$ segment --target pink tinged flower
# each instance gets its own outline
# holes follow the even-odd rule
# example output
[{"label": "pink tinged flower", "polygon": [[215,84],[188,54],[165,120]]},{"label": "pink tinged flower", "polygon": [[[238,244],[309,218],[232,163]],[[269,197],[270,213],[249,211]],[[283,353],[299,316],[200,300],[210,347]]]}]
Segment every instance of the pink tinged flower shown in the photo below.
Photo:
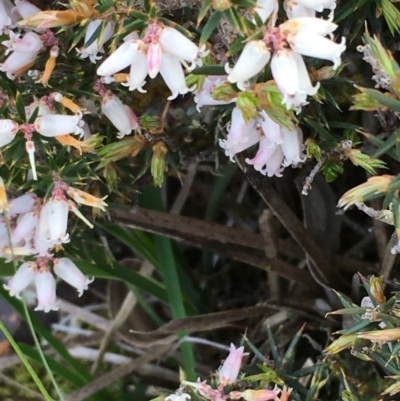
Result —
[{"label": "pink tinged flower", "polygon": [[277,145],[270,147],[267,140],[264,135],[260,141],[258,151],[256,155],[253,159],[246,159],[245,161],[249,164],[254,166],[255,170],[260,172],[260,173],[269,177],[275,176],[280,177],[282,176],[281,172],[282,170],[281,166],[284,158],[283,152],[281,146]]},{"label": "pink tinged flower", "polygon": [[147,75],[147,55],[141,50],[135,53],[134,62],[131,64],[129,77],[128,82],[121,84],[128,87],[130,91],[137,90],[141,93],[145,93],[148,92],[142,88],[146,83],[145,79]]},{"label": "pink tinged flower", "polygon": [[242,113],[239,108],[235,107],[232,112],[232,121],[228,131],[227,140],[220,140],[219,144],[225,151],[225,155],[230,157],[233,162],[233,157],[238,153],[258,143],[261,137],[261,131],[259,127],[257,127],[255,119],[250,119],[247,123],[244,119]]},{"label": "pink tinged flower", "polygon": [[342,41],[339,44],[318,35],[306,32],[299,32],[289,38],[289,43],[292,49],[298,53],[307,56],[332,61],[334,65],[334,69],[338,68],[341,63],[341,54],[346,50],[345,37],[342,37]]},{"label": "pink tinged flower", "polygon": [[40,205],[40,198],[36,195],[32,193],[27,193],[10,201],[9,208],[9,215],[12,217],[18,214],[23,214],[31,212],[38,209]]},{"label": "pink tinged flower", "polygon": [[188,88],[185,81],[185,76],[179,59],[175,56],[169,53],[164,53],[161,62],[160,73],[166,84],[172,93],[167,99],[171,100],[175,99],[178,95],[183,95],[195,89],[195,87]]},{"label": "pink tinged flower", "polygon": [[68,202],[60,197],[58,196],[50,200],[45,204],[40,213],[39,224],[39,231],[42,238],[47,241],[60,241],[63,243],[69,242],[69,234],[67,234],[68,216],[69,211]]},{"label": "pink tinged flower", "polygon": [[30,17],[30,16],[42,11],[42,10],[37,7],[28,1],[26,0],[15,0],[15,7],[19,15],[24,19]]},{"label": "pink tinged flower", "polygon": [[132,131],[132,124],[129,116],[126,109],[120,99],[112,92],[108,91],[105,97],[103,98],[101,106],[102,113],[106,116],[117,129],[119,131],[117,134],[117,138],[120,139],[126,135],[130,135]]},{"label": "pink tinged flower", "polygon": [[38,226],[39,217],[37,212],[30,212],[23,215],[19,220],[15,228],[12,233],[11,238],[13,244],[17,244],[24,239],[26,244],[27,242],[34,237],[36,227]]},{"label": "pink tinged flower", "polygon": [[97,70],[97,74],[100,76],[109,76],[114,74],[124,69],[133,63],[136,55],[139,50],[139,46],[143,43],[139,40],[131,40],[125,42],[114,52],[105,60]]},{"label": "pink tinged flower", "polygon": [[54,264],[54,271],[61,279],[65,281],[72,286],[76,288],[80,297],[83,293],[83,291],[87,289],[89,283],[93,282],[94,278],[90,279],[83,275],[79,268],[68,258],[62,258],[60,259],[55,259]]},{"label": "pink tinged flower", "polygon": [[199,47],[186,37],[177,30],[171,27],[164,27],[161,31],[159,38],[159,42],[161,46],[164,51],[173,55],[180,59],[190,62],[192,64],[189,68],[189,70],[195,69],[196,63],[200,63],[199,57],[203,55]]},{"label": "pink tinged flower", "polygon": [[230,346],[230,352],[224,363],[219,371],[219,383],[225,385],[233,383],[236,381],[240,370],[242,359],[244,355],[244,347],[236,348],[232,343]]},{"label": "pink tinged flower", "polygon": [[19,124],[18,124],[12,120],[8,119],[0,119],[0,147],[3,146],[7,145],[12,142],[16,135],[19,129]]},{"label": "pink tinged flower", "polygon": [[291,19],[283,23],[279,27],[280,31],[289,34],[296,34],[302,32],[312,33],[317,35],[324,36],[328,35],[332,33],[337,29],[338,25],[334,23],[329,20],[325,20],[321,18],[307,17],[300,17],[302,18]]},{"label": "pink tinged flower", "polygon": [[240,90],[245,90],[247,85],[247,81],[262,71],[269,61],[271,56],[270,50],[262,40],[254,40],[256,41],[251,41],[246,44],[237,62],[233,68],[229,67],[228,62],[225,66],[225,70],[228,74],[228,81],[237,85]]},{"label": "pink tinged flower", "polygon": [[15,274],[4,288],[10,292],[10,296],[14,296],[21,300],[20,293],[30,285],[34,280],[37,273],[37,265],[32,262],[24,262],[19,268]]},{"label": "pink tinged flower", "polygon": [[156,77],[159,72],[161,64],[162,56],[163,56],[162,51],[160,44],[156,42],[151,42],[148,48],[147,57],[147,68],[148,74],[152,79]]},{"label": "pink tinged flower", "polygon": [[38,301],[38,305],[35,309],[35,311],[43,311],[47,313],[52,310],[58,310],[59,308],[56,302],[56,283],[55,279],[50,271],[45,268],[41,268],[35,276],[35,281]]},{"label": "pink tinged flower", "polygon": [[279,12],[279,5],[277,0],[257,0],[257,2],[256,6],[254,10],[259,16],[263,23],[270,17],[271,17],[271,26],[274,26],[276,21],[278,10]]},{"label": "pink tinged flower", "polygon": [[284,159],[283,166],[286,167],[291,165],[296,166],[297,164],[305,161],[306,157],[302,152],[303,138],[303,134],[300,128],[298,128],[294,131],[289,130],[282,126],[282,132],[283,142],[281,146],[284,155]]},{"label": "pink tinged flower", "polygon": [[81,113],[73,116],[69,115],[50,114],[38,117],[36,119],[34,123],[36,131],[42,135],[46,137],[54,137],[59,135],[72,134],[76,134],[83,135],[83,122],[81,121],[82,117]]},{"label": "pink tinged flower", "polygon": [[43,48],[43,43],[39,36],[33,32],[29,32],[25,34],[21,39],[20,34],[16,34],[10,30],[10,40],[1,42],[7,47],[5,54],[9,54],[12,51],[21,52],[38,52]]},{"label": "pink tinged flower", "polygon": [[4,71],[9,79],[14,80],[15,78],[13,74],[34,61],[37,55],[37,52],[18,52],[14,51],[11,55],[10,54],[4,63],[0,64],[0,71]]},{"label": "pink tinged flower", "polygon": [[[95,62],[103,57],[98,55],[99,52],[104,53],[103,44],[110,39],[113,33],[114,29],[114,23],[110,21],[106,25],[104,29],[103,34],[87,47],[84,46],[81,50],[76,49],[80,56],[81,59],[89,58],[92,63],[97,63]],[[88,42],[99,27],[103,20],[96,20],[90,22],[85,34],[85,44]]]},{"label": "pink tinged flower", "polygon": [[203,106],[208,106],[221,105],[228,104],[236,100],[234,99],[230,100],[232,101],[217,100],[212,97],[212,93],[216,87],[217,87],[227,80],[227,76],[206,76],[205,80],[201,89],[200,90],[196,89],[194,93],[195,95],[194,100],[196,104],[196,108],[200,113],[200,108]]}]

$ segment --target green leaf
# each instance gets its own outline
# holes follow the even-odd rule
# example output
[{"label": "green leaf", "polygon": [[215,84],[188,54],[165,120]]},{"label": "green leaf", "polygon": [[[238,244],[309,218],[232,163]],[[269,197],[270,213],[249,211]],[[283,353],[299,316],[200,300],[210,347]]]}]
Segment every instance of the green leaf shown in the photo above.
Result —
[{"label": "green leaf", "polygon": [[400,32],[400,12],[392,2],[393,1],[387,0],[381,0],[381,4],[383,15],[386,21],[390,31],[393,36],[395,32],[395,31]]},{"label": "green leaf", "polygon": [[191,73],[191,74],[204,75],[226,75],[226,72],[223,66],[217,65],[204,65],[206,66],[199,67],[194,69]]},{"label": "green leaf", "polygon": [[211,6],[212,2],[212,0],[204,0],[201,8],[199,11],[197,19],[197,26],[198,26],[207,14],[207,13]]},{"label": "green leaf", "polygon": [[15,105],[19,118],[25,122],[26,122],[26,118],[25,109],[24,103],[21,95],[19,91],[17,91],[15,99]]},{"label": "green leaf", "polygon": [[212,15],[208,20],[204,27],[203,27],[200,39],[200,45],[205,44],[209,38],[220,21],[223,15],[223,13],[219,11],[215,11]]},{"label": "green leaf", "polygon": [[98,42],[102,41],[101,40],[101,36],[103,36],[104,30],[107,23],[108,22],[102,21],[104,22],[100,23],[96,30],[93,33],[88,40],[88,41],[85,42],[84,47],[85,49],[89,47],[91,45],[98,39]]},{"label": "green leaf", "polygon": [[400,101],[381,92],[377,90],[368,88],[362,88],[362,91],[378,102],[384,106],[388,107],[391,110],[396,112],[400,112]]},{"label": "green leaf", "polygon": [[7,329],[3,322],[0,321],[0,329],[3,333],[19,357],[31,376],[46,401],[53,401],[52,397],[49,394],[43,385],[43,384],[27,359],[24,353],[15,341],[14,339]]}]

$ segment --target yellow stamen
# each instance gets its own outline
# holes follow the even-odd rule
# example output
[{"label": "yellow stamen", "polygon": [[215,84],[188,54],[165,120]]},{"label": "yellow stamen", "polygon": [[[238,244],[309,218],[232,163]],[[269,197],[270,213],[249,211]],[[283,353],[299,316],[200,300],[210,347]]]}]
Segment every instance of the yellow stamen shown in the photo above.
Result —
[{"label": "yellow stamen", "polygon": [[45,70],[41,78],[34,83],[42,83],[44,87],[51,86],[47,84],[55,67],[56,63],[56,58],[58,57],[59,53],[59,49],[57,46],[53,46],[50,52],[50,56],[46,63],[45,68]]},{"label": "yellow stamen", "polygon": [[71,146],[77,149],[80,155],[82,155],[82,153],[86,153],[92,151],[94,148],[94,146],[90,145],[85,141],[81,141],[76,139],[71,135],[67,134],[69,135],[63,135],[54,137],[63,145],[66,146]]},{"label": "yellow stamen", "polygon": [[67,190],[67,193],[70,197],[74,199],[74,201],[80,204],[86,205],[88,206],[100,208],[104,212],[107,205],[104,201],[107,197],[99,198],[92,195],[84,191],[71,187]]},{"label": "yellow stamen", "polygon": [[116,73],[118,74],[114,74],[113,77],[114,81],[119,83],[122,82],[127,82],[130,74],[126,73]]}]

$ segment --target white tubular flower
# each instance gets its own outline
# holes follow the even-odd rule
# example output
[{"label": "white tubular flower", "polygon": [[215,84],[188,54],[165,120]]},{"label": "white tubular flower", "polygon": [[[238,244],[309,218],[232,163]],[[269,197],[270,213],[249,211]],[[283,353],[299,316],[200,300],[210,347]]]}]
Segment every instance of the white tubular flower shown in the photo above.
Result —
[{"label": "white tubular flower", "polygon": [[19,299],[21,299],[20,293],[30,285],[34,280],[37,273],[37,265],[32,262],[24,262],[19,268],[15,274],[10,280],[7,285],[3,285],[4,288],[10,292],[10,296],[14,296]]},{"label": "white tubular flower", "polygon": [[37,7],[28,1],[26,0],[15,0],[15,8],[20,16],[24,19],[30,17],[30,16],[42,11],[42,10]]},{"label": "white tubular flower", "polygon": [[39,108],[37,116],[41,116],[49,114],[52,114],[52,111],[46,102],[37,99],[27,106],[25,106],[25,114],[28,121],[33,114],[37,107],[38,108]]},{"label": "white tubular flower", "polygon": [[330,20],[325,20],[321,18],[305,17],[300,17],[302,18],[291,19],[283,23],[279,27],[280,31],[286,34],[294,35],[301,32],[302,33],[306,32],[322,36],[328,35],[332,33],[337,29],[338,25],[334,23]]},{"label": "white tubular flower", "polygon": [[162,57],[160,69],[160,73],[164,80],[166,84],[172,93],[173,94],[166,99],[171,100],[175,99],[178,95],[182,95],[194,90],[195,86],[191,88],[188,88],[185,81],[185,76],[182,67],[181,63],[177,57],[169,53],[165,53]]},{"label": "white tubular flower", "polygon": [[318,12],[322,12],[324,9],[328,9],[333,10],[336,8],[336,0],[296,0],[296,2],[306,8],[314,10]]},{"label": "white tubular flower", "polygon": [[[4,34],[3,33],[8,31],[8,27],[9,28],[13,25],[11,9],[14,8],[13,7],[12,3],[8,0],[4,0],[6,1],[0,1],[0,34]],[[11,4],[11,8],[10,7]]]},{"label": "white tubular flower", "polygon": [[233,68],[229,67],[229,63],[225,64],[225,70],[228,74],[228,81],[237,85],[240,90],[245,90],[247,85],[247,81],[262,71],[270,59],[271,55],[270,51],[266,45],[262,40],[258,40],[254,41],[251,41],[246,44],[237,62]]},{"label": "white tubular flower", "polygon": [[169,53],[175,56],[179,59],[182,59],[191,63],[189,70],[194,69],[200,58],[203,54],[197,45],[196,45],[177,30],[173,28],[169,27],[164,27],[161,31],[159,38],[159,42],[164,52]]},{"label": "white tubular flower", "polygon": [[38,226],[39,217],[37,212],[30,212],[22,215],[11,235],[11,240],[13,244],[17,244],[24,239],[25,244],[31,240],[34,236],[36,227]]},{"label": "white tubular flower", "polygon": [[284,156],[283,166],[286,167],[291,165],[296,167],[298,163],[304,162],[306,160],[306,156],[302,152],[301,148],[303,143],[303,134],[301,129],[297,127],[296,131],[292,131],[282,126],[282,132],[283,142],[281,146]]},{"label": "white tubular flower", "polygon": [[34,254],[36,254],[42,257],[50,257],[54,255],[50,253],[50,251],[54,246],[55,245],[60,243],[57,241],[48,241],[43,238],[39,229],[37,229],[35,233],[34,241],[33,242],[34,246],[32,252]]},{"label": "white tubular flower", "polygon": [[281,130],[282,127],[270,118],[266,112],[263,109],[260,114],[263,120],[261,124],[262,129],[264,133],[266,140],[266,145],[264,146],[271,147],[283,143],[283,140]]},{"label": "white tubular flower", "polygon": [[345,37],[342,37],[342,41],[339,44],[318,35],[306,32],[300,32],[290,37],[289,44],[294,51],[303,55],[307,56],[332,61],[334,69],[338,68],[341,63],[341,54],[346,50]]},{"label": "white tubular flower", "polygon": [[109,76],[114,74],[124,69],[132,64],[135,64],[136,58],[138,53],[142,52],[143,42],[139,40],[131,40],[125,42],[113,53],[105,60],[97,70],[97,74],[100,76]]},{"label": "white tubular flower", "polygon": [[31,212],[38,209],[40,205],[40,198],[36,195],[32,193],[27,193],[10,201],[9,208],[9,214],[11,218],[18,214],[23,214]]},{"label": "white tubular flower", "polygon": [[129,78],[127,83],[122,83],[123,86],[128,86],[130,91],[137,90],[141,93],[145,93],[148,92],[142,88],[146,83],[145,79],[147,75],[147,57],[145,53],[140,51],[136,53],[135,58],[135,62],[131,64]]},{"label": "white tubular flower", "polygon": [[278,10],[279,12],[279,5],[277,0],[257,0],[257,4],[254,10],[259,16],[263,23],[271,16],[271,26],[275,26]]},{"label": "white tubular flower", "polygon": [[37,52],[14,52],[10,54],[4,63],[0,64],[0,70],[6,73],[7,77],[11,80],[15,80],[14,73],[22,69],[34,61],[37,55]]},{"label": "white tubular flower", "polygon": [[222,84],[227,80],[227,76],[206,76],[201,90],[196,89],[194,93],[195,95],[194,100],[196,104],[196,108],[200,113],[200,108],[203,106],[208,106],[221,105],[228,104],[236,100],[234,99],[229,101],[219,100],[214,99],[211,95],[215,88]]},{"label": "white tubular flower", "polygon": [[307,17],[314,18],[316,14],[315,10],[311,9],[309,9],[299,4],[295,1],[289,0],[285,0],[284,4],[284,8],[288,17],[288,19],[293,19]]},{"label": "white tubular flower", "polygon": [[38,53],[43,47],[43,43],[39,36],[33,32],[29,32],[25,34],[22,38],[20,38],[21,34],[16,34],[12,31],[10,31],[10,40],[1,42],[3,45],[7,47],[5,54],[8,55],[12,51],[21,52],[34,52]]},{"label": "white tubular flower", "polygon": [[300,55],[289,49],[284,49],[276,52],[273,57],[271,63],[271,71],[277,85],[283,96],[283,102],[289,110],[293,106],[297,109],[303,105],[307,104],[306,99],[308,95],[312,96],[315,95],[319,88],[319,82],[314,88],[312,85],[304,61]]},{"label": "white tubular flower", "polygon": [[63,243],[69,242],[69,234],[67,234],[68,216],[69,210],[67,201],[58,196],[54,197],[56,198],[50,200],[45,204],[40,213],[39,224],[39,231],[42,238],[49,242],[52,241],[59,241]]},{"label": "white tubular flower", "polygon": [[49,312],[52,310],[58,310],[59,308],[56,301],[56,282],[51,272],[50,272],[45,268],[41,268],[35,276],[35,281],[38,301],[38,305],[35,309],[35,311],[40,311]]},{"label": "white tubular flower", "polygon": [[84,135],[83,128],[82,115],[81,113],[73,116],[69,115],[50,114],[37,117],[34,123],[36,131],[42,135],[46,137],[53,137],[61,135],[70,134],[75,134]]},{"label": "white tubular flower", "polygon": [[90,279],[83,274],[80,270],[70,259],[66,258],[59,259],[55,259],[53,268],[55,273],[63,280],[78,290],[79,297],[82,295],[84,290],[88,289],[88,285],[95,279],[93,278]]},{"label": "white tubular flower", "polygon": [[7,145],[12,142],[16,135],[19,129],[19,124],[18,124],[12,120],[8,119],[0,119],[0,147]]},{"label": "white tubular flower", "polygon": [[132,131],[132,125],[129,116],[125,107],[121,100],[112,92],[109,90],[102,100],[101,109],[102,113],[106,116],[117,129],[119,131],[117,134],[117,138],[120,139],[126,135],[130,135]]},{"label": "white tubular flower", "polygon": [[239,108],[235,107],[232,112],[232,121],[228,131],[227,139],[218,141],[220,145],[225,151],[225,155],[230,157],[231,161],[233,161],[233,156],[250,147],[258,143],[261,137],[261,130],[257,127],[255,119],[250,119],[247,123],[243,118],[243,116]]},{"label": "white tubular flower", "polygon": [[282,170],[281,166],[283,161],[284,156],[280,145],[276,145],[271,147],[268,146],[269,144],[265,136],[262,136],[260,142],[258,151],[256,155],[253,159],[246,159],[245,161],[249,164],[254,166],[255,170],[260,172],[260,173],[269,177],[275,176],[280,177],[282,176],[281,172]]},{"label": "white tubular flower", "polygon": [[[88,47],[84,47],[80,50],[76,50],[80,54],[80,58],[84,59],[88,57],[92,63],[96,63],[96,61],[102,58],[102,56],[98,56],[98,52],[103,53],[104,51],[103,47],[104,43],[110,39],[113,33],[114,29],[114,23],[110,21],[106,24],[101,40],[98,38],[90,45]],[[97,20],[90,22],[85,35],[85,44],[87,43],[98,28],[102,22],[102,20]]]}]

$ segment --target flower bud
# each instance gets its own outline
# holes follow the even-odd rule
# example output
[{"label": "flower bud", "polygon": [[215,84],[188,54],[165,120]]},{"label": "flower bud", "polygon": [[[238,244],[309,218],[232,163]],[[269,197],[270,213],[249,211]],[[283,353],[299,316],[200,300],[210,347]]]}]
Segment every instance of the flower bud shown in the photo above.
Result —
[{"label": "flower bud", "polygon": [[224,363],[220,369],[218,373],[218,379],[219,383],[225,385],[230,384],[236,382],[240,369],[243,356],[244,356],[244,346],[237,348],[233,345],[235,344],[230,344],[230,352]]},{"label": "flower bud", "polygon": [[164,177],[165,167],[165,156],[168,151],[164,143],[161,141],[156,143],[153,147],[153,156],[151,162],[151,172],[153,179],[155,185],[161,187],[163,183]]}]

